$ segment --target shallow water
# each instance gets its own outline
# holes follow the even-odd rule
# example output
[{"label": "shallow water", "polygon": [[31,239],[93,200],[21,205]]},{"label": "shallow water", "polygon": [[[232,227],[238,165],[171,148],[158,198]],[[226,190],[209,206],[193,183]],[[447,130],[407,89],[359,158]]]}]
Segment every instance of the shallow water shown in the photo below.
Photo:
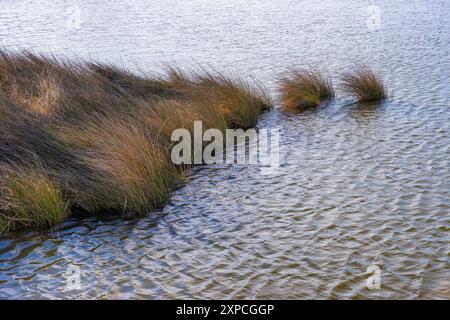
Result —
[{"label": "shallow water", "polygon": [[[370,23],[368,7],[373,1],[243,1],[161,1],[149,4],[110,0],[108,8],[89,0],[74,6],[46,1],[31,2],[2,1],[0,13],[0,39],[7,48],[22,48],[122,63],[139,70],[159,71],[164,62],[176,62],[181,66],[191,66],[194,62],[223,70],[232,69],[257,76],[275,93],[275,77],[289,66],[311,64],[326,67],[335,77],[358,62],[365,62],[382,72],[390,90],[391,99],[378,105],[359,105],[338,91],[338,99],[328,106],[295,115],[288,115],[276,110],[262,116],[259,128],[280,128],[282,165],[275,175],[262,175],[257,166],[205,166],[194,169],[188,184],[174,193],[171,202],[162,210],[137,219],[96,219],[70,220],[64,226],[41,232],[23,232],[0,239],[0,298],[384,298],[450,298],[449,262],[450,218],[449,182],[450,108],[449,1],[377,1],[381,14],[380,24]],[[370,290],[366,285],[369,266],[379,266],[381,274],[381,289]]]}]

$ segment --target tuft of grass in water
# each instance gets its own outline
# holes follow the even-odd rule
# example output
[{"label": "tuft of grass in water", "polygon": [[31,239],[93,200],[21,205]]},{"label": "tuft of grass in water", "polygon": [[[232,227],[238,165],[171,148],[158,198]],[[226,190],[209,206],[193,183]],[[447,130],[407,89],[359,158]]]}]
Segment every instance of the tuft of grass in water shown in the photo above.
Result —
[{"label": "tuft of grass in water", "polygon": [[281,103],[284,110],[293,111],[304,108],[315,107],[319,105],[323,101],[332,99],[334,96],[334,90],[331,81],[324,76],[321,72],[315,69],[295,69],[290,71],[280,78],[280,83]]},{"label": "tuft of grass in water", "polygon": [[69,214],[69,207],[60,190],[57,185],[42,166],[38,166],[34,168],[3,168],[2,173],[2,180],[0,184],[0,233],[19,227],[39,227],[56,225],[62,222]]},{"label": "tuft of grass in water", "polygon": [[69,214],[101,214],[111,212],[133,214],[142,214],[168,201],[171,191],[183,178],[184,170],[190,166],[175,166],[170,159],[172,131],[181,127],[192,131],[194,121],[202,121],[203,129],[216,128],[222,130],[231,127],[247,128],[255,125],[258,114],[272,107],[272,101],[261,84],[236,75],[200,70],[187,73],[171,67],[165,75],[155,76],[137,74],[116,66],[97,62],[67,61],[54,57],[25,52],[0,52],[0,232],[21,227],[40,227],[59,223]]},{"label": "tuft of grass in water", "polygon": [[375,73],[369,66],[359,65],[353,72],[344,74],[342,80],[342,87],[344,91],[355,96],[359,102],[366,102],[379,101],[385,99],[387,96],[387,91],[383,82],[379,74]]}]

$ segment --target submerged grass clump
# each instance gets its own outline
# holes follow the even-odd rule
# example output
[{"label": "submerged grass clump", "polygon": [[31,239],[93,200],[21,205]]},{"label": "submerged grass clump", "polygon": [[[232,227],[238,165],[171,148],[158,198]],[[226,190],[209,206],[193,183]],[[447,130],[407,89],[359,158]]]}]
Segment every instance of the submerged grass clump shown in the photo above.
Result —
[{"label": "submerged grass clump", "polygon": [[359,102],[369,102],[382,100],[387,97],[387,92],[384,84],[380,76],[376,73],[368,66],[358,66],[352,73],[348,73],[344,74],[342,79],[343,83],[342,87],[344,91],[355,96]]},{"label": "submerged grass clump", "polygon": [[304,108],[313,107],[317,106],[323,101],[332,99],[334,96],[334,90],[331,81],[324,76],[320,71],[313,69],[295,69],[284,75],[280,80],[281,102],[283,109],[293,111]]},{"label": "submerged grass clump", "polygon": [[140,75],[112,65],[79,61],[73,62],[27,52],[15,53],[0,51],[0,233],[23,226],[36,227],[58,224],[71,213],[95,214],[112,212],[116,213],[141,214],[166,202],[173,187],[183,180],[184,167],[174,165],[170,160],[171,134],[174,129],[181,128],[192,130],[194,121],[202,120],[204,130],[211,128],[225,129],[231,127],[245,128],[254,126],[259,113],[272,107],[272,101],[262,86],[254,81],[249,81],[241,77],[202,70],[186,73],[174,68],[168,70],[165,75],[157,76]]}]

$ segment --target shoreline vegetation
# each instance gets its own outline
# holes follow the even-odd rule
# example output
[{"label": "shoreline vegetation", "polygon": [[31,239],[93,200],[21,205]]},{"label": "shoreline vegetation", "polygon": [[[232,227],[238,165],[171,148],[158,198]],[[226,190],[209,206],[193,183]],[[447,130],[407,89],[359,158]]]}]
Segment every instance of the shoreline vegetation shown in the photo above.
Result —
[{"label": "shoreline vegetation", "polygon": [[45,227],[59,224],[70,215],[84,214],[94,215],[107,213],[124,214],[143,214],[167,202],[172,189],[182,181],[188,166],[176,166],[171,162],[170,155],[172,130],[179,128],[193,129],[193,121],[202,121],[204,129],[249,128],[255,126],[258,116],[264,111],[272,108],[273,102],[263,86],[255,80],[201,69],[188,73],[176,68],[168,68],[164,75],[154,76],[139,75],[116,66],[96,62],[72,61],[26,52],[12,52],[0,51],[0,234],[23,227]]},{"label": "shoreline vegetation", "polygon": [[[45,227],[60,224],[70,215],[143,214],[166,203],[172,190],[184,181],[189,165],[176,165],[171,161],[170,152],[175,143],[170,140],[175,129],[186,129],[193,133],[195,121],[201,121],[204,131],[212,128],[224,131],[229,128],[247,129],[255,126],[259,115],[273,107],[273,101],[263,85],[254,79],[241,76],[210,71],[200,68],[188,72],[169,66],[162,75],[150,75],[138,74],[114,65],[85,61],[71,61],[52,56],[25,52],[0,51],[0,234],[23,227]],[[334,98],[335,92],[330,78],[317,69],[297,68],[285,73],[279,80],[282,110],[293,112],[317,106]],[[358,66],[353,72],[343,74],[341,90],[356,97],[359,103],[386,99],[386,89],[381,77],[366,66]]]}]

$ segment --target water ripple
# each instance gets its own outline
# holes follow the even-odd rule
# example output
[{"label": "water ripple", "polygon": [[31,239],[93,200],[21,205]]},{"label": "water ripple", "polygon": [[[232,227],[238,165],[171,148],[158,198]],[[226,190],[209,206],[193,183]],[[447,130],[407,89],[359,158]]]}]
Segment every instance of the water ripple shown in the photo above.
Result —
[{"label": "water ripple", "polygon": [[[352,0],[338,2],[314,1],[216,1],[214,6],[205,6],[202,1],[161,1],[150,6],[137,2],[112,1],[109,8],[98,9],[98,1],[80,1],[82,23],[79,29],[66,29],[67,6],[63,4],[44,6],[41,1],[25,7],[12,0],[3,1],[0,16],[0,36],[5,46],[87,56],[156,70],[162,61],[174,61],[187,66],[194,61],[220,68],[234,68],[242,72],[256,74],[276,94],[275,79],[279,72],[294,64],[310,63],[327,67],[339,83],[339,74],[358,62],[367,62],[384,74],[392,97],[383,104],[359,105],[338,89],[336,101],[325,107],[293,115],[275,111],[262,117],[259,127],[281,128],[281,166],[276,175],[265,176],[254,166],[207,166],[194,169],[188,184],[174,193],[171,202],[162,210],[138,219],[115,218],[72,220],[60,227],[41,232],[22,232],[0,240],[0,298],[141,298],[236,298],[266,299],[331,298],[450,298],[449,241],[450,217],[449,184],[450,108],[448,78],[450,73],[448,1],[378,1],[383,13],[381,29],[372,31],[366,28],[366,4]],[[366,269],[372,264],[381,269],[381,290],[368,290]],[[73,266],[81,269],[81,290],[68,286]]]}]

